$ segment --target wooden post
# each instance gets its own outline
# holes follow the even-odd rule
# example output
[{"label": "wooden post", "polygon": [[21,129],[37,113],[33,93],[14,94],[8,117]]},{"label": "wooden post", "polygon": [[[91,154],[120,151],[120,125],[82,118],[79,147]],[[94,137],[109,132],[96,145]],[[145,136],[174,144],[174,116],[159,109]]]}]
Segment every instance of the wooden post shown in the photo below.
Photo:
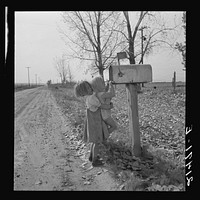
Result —
[{"label": "wooden post", "polygon": [[120,65],[120,59],[118,57],[117,61],[118,59],[118,65]]},{"label": "wooden post", "polygon": [[141,148],[140,139],[139,124],[138,109],[138,105],[137,88],[137,84],[129,83],[130,84],[126,84],[127,97],[129,113],[129,132],[131,140],[132,148],[132,153],[136,156],[141,156]]},{"label": "wooden post", "polygon": [[174,75],[172,79],[172,85],[174,89],[174,93],[175,92],[176,86],[176,72],[174,70]]},{"label": "wooden post", "polygon": [[174,92],[176,88],[176,72],[174,70]]},{"label": "wooden post", "polygon": [[129,121],[129,137],[131,141],[132,149],[132,153],[136,156],[141,156],[142,153],[140,139],[139,123],[138,106],[138,98],[137,94],[138,90],[138,84],[141,83],[151,82],[152,80],[152,69],[150,65],[137,65],[131,64],[133,65],[114,65],[109,67],[109,79],[110,81],[114,81],[114,84],[126,84],[127,100],[128,105]]}]

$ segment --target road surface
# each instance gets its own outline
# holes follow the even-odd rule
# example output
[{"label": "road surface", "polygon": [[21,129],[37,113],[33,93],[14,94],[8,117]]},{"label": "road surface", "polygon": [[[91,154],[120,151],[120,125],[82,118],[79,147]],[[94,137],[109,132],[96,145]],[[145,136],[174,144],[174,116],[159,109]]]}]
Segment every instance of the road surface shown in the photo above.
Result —
[{"label": "road surface", "polygon": [[15,92],[15,104],[14,139],[14,171],[13,190],[20,190],[71,190],[101,190],[117,190],[117,184],[115,180],[111,178],[109,171],[104,168],[92,168],[90,162],[77,155],[77,146],[72,146],[79,144],[85,145],[80,141],[73,140],[73,136],[71,133],[70,123],[65,114],[64,116],[47,86],[42,87]]}]

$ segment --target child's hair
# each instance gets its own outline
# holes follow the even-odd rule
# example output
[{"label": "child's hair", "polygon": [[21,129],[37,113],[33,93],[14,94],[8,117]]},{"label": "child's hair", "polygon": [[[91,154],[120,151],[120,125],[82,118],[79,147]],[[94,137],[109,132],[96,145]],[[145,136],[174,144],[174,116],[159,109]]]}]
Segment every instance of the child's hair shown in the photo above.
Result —
[{"label": "child's hair", "polygon": [[80,81],[82,82],[78,82],[74,87],[74,93],[77,98],[80,97],[87,95],[88,95],[88,91],[86,85],[87,84],[92,88],[89,82],[85,81]]},{"label": "child's hair", "polygon": [[102,77],[100,76],[95,77],[91,82],[91,85],[93,89],[93,90],[98,91],[99,91],[99,85],[103,83],[104,83],[104,81]]}]

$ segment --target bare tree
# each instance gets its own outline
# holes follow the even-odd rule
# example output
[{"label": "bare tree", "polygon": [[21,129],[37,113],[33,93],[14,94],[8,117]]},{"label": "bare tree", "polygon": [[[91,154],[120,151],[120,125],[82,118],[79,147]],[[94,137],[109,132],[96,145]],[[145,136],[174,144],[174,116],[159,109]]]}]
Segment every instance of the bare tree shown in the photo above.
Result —
[{"label": "bare tree", "polygon": [[51,80],[48,80],[47,82],[48,88],[51,84]]},{"label": "bare tree", "polygon": [[64,57],[58,58],[60,57],[55,57],[54,59],[54,63],[55,69],[56,69],[59,76],[61,80],[62,85],[63,84],[65,83],[67,79],[68,71],[65,64],[65,60]]},{"label": "bare tree", "polygon": [[[124,14],[127,30],[128,31],[123,33],[124,37],[128,44],[128,50],[127,52],[129,57],[130,64],[142,63],[141,62],[145,54],[147,54],[151,53],[154,48],[157,47],[170,47],[172,50],[175,42],[175,40],[171,40],[173,37],[172,38],[170,34],[175,34],[176,30],[176,28],[180,25],[176,25],[172,26],[167,25],[166,21],[159,16],[160,12],[155,12],[141,11],[137,13],[139,16],[136,23],[134,27],[131,24],[128,11],[124,11],[123,14]],[[145,32],[145,37],[144,35],[141,39],[139,32],[140,30]],[[141,40],[142,42],[142,51],[141,48]]]},{"label": "bare tree", "polygon": [[68,73],[68,80],[70,84],[72,82],[74,77],[73,77],[70,66],[68,63],[68,71],[67,69]]},{"label": "bare tree", "polygon": [[[69,36],[64,30],[60,30],[64,36],[68,39],[67,45],[70,47],[73,52],[73,57],[78,59],[91,61],[94,65],[93,66],[96,72],[99,72],[100,75],[103,76],[103,71],[113,62],[116,57],[116,52],[120,50],[123,46],[124,42],[121,42],[122,36],[119,32],[122,32],[124,26],[121,19],[120,21],[121,12],[104,12],[100,11],[88,12],[82,12],[74,11],[72,12],[63,12],[62,17],[64,22],[68,24],[73,32],[73,36]],[[74,46],[70,45],[69,40]],[[113,31],[117,29],[119,31]]]}]

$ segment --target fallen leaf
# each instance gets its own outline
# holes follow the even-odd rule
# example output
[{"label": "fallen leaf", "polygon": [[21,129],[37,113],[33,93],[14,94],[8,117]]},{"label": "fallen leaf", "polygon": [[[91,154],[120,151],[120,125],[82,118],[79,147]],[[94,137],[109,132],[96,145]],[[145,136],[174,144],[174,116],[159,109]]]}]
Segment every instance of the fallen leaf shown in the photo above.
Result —
[{"label": "fallen leaf", "polygon": [[123,190],[125,187],[125,185],[123,184],[118,188],[121,190]]},{"label": "fallen leaf", "polygon": [[102,171],[100,171],[96,173],[98,174],[96,175],[100,175],[102,172]]},{"label": "fallen leaf", "polygon": [[36,182],[35,181],[35,185],[38,185],[42,184],[42,181],[40,180]]},{"label": "fallen leaf", "polygon": [[84,185],[90,185],[92,183],[90,181],[86,181],[85,180]]},{"label": "fallen leaf", "polygon": [[88,171],[94,168],[93,167],[93,166],[90,166],[89,168],[84,171]]},{"label": "fallen leaf", "polygon": [[85,162],[81,164],[81,167],[85,167],[86,164],[88,164],[88,162]]}]

